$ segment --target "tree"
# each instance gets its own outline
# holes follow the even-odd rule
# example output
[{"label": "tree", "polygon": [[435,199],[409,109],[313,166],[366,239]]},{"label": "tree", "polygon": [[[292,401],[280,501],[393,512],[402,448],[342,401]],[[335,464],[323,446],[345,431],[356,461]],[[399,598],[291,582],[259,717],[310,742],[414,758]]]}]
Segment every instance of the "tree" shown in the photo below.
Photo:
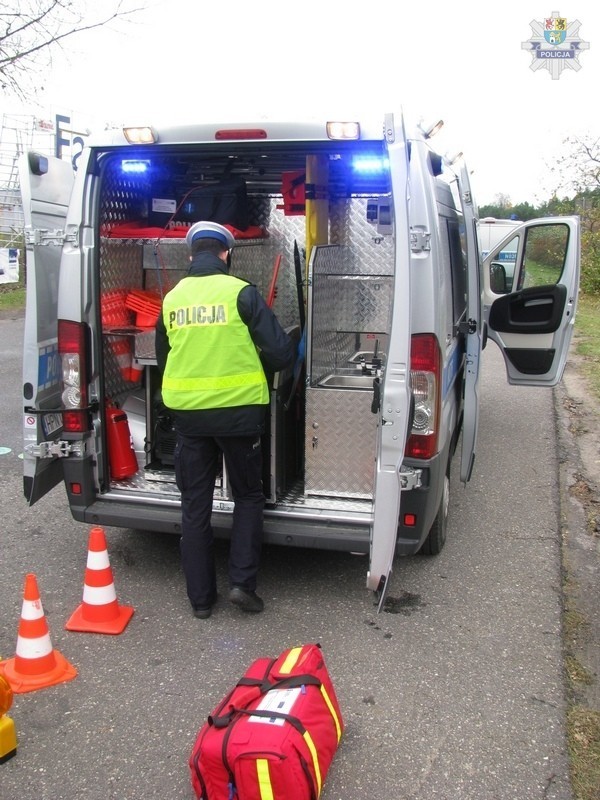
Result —
[{"label": "tree", "polygon": [[563,143],[567,149],[566,155],[561,158],[554,170],[565,189],[577,194],[581,194],[588,190],[600,190],[600,138],[589,135],[584,136],[572,136],[565,139]]},{"label": "tree", "polygon": [[600,137],[588,136],[573,136],[566,139],[564,143],[568,148],[566,155],[562,158],[556,170],[563,186],[571,189],[575,195],[572,204],[572,213],[579,214],[581,222],[581,288],[587,294],[600,295]]},{"label": "tree", "polygon": [[86,3],[79,0],[3,0],[0,9],[0,87],[7,94],[24,100],[34,93],[32,78],[51,65],[53,52],[67,38],[130,16],[141,8],[127,8],[128,0],[115,0],[110,6],[106,3]]}]

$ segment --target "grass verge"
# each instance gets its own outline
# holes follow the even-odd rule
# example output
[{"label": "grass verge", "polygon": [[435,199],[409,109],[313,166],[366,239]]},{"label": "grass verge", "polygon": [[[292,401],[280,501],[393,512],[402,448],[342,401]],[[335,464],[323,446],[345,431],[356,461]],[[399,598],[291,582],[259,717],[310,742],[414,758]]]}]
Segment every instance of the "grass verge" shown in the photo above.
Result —
[{"label": "grass verge", "polygon": [[19,284],[4,284],[0,286],[0,310],[15,310],[24,308],[25,304],[25,287]]},{"label": "grass verge", "polygon": [[[567,606],[563,619],[563,629],[565,636],[566,653],[565,666],[570,698],[567,716],[567,735],[569,752],[571,780],[574,800],[600,800],[600,711],[588,707],[581,702],[584,687],[591,684],[595,679],[580,663],[573,654],[571,643],[575,641],[585,625],[585,621],[574,606],[567,579],[564,589],[567,600]],[[581,295],[579,299],[573,341],[573,347],[578,358],[577,370],[584,378],[591,395],[600,403],[600,296]]]},{"label": "grass verge", "polygon": [[590,296],[582,295],[579,299],[575,324],[574,341],[575,351],[582,359],[578,367],[586,379],[588,385],[596,400],[600,401],[600,296]]},{"label": "grass verge", "polygon": [[600,713],[578,705],[572,705],[569,710],[567,716],[567,727],[569,739],[569,752],[571,764],[571,777],[573,792],[575,800],[597,800],[600,795]]}]

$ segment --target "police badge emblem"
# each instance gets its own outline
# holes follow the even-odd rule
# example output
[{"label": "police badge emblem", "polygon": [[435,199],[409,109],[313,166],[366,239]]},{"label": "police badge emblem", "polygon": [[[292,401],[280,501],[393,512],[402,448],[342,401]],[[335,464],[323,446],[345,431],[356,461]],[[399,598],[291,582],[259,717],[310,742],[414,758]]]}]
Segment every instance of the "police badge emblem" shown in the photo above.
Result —
[{"label": "police badge emblem", "polygon": [[530,67],[534,72],[540,69],[547,69],[550,73],[553,80],[558,79],[565,68],[577,71],[582,68],[578,59],[581,52],[589,48],[590,44],[579,37],[579,30],[581,23],[577,20],[570,22],[557,11],[553,11],[550,17],[530,23],[533,34],[531,39],[521,44],[522,49],[527,50],[532,56]]}]

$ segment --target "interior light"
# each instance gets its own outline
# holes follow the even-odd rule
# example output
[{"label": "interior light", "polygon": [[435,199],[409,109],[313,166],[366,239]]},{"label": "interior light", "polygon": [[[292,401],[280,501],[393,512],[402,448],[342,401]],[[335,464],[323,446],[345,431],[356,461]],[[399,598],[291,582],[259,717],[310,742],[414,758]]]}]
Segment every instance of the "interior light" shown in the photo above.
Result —
[{"label": "interior light", "polygon": [[142,174],[146,172],[150,169],[151,162],[148,160],[132,160],[123,160],[121,164],[123,173],[132,174]]},{"label": "interior light", "polygon": [[151,127],[146,126],[144,127],[124,127],[123,132],[125,137],[130,144],[151,144],[157,142],[159,139]]},{"label": "interior light", "polygon": [[330,139],[337,139],[356,140],[360,138],[360,126],[358,122],[351,122],[333,121],[331,122],[327,122],[326,126],[327,134]]}]

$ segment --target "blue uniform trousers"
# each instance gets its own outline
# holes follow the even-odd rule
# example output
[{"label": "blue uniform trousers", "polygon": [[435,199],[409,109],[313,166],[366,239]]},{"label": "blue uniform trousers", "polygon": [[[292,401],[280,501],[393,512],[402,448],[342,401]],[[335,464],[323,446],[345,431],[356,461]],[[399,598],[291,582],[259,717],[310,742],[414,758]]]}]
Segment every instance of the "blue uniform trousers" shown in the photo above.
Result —
[{"label": "blue uniform trousers", "polygon": [[230,586],[238,586],[253,592],[256,588],[263,533],[263,513],[265,500],[262,482],[262,457],[260,437],[225,437],[193,436],[178,434],[175,455],[175,473],[182,500],[182,521],[181,554],[183,571],[186,579],[188,596],[193,608],[205,608],[215,604],[217,592],[213,534],[211,519],[214,487],[219,465],[219,453],[223,454],[231,493],[234,501],[234,508],[228,566]]}]

